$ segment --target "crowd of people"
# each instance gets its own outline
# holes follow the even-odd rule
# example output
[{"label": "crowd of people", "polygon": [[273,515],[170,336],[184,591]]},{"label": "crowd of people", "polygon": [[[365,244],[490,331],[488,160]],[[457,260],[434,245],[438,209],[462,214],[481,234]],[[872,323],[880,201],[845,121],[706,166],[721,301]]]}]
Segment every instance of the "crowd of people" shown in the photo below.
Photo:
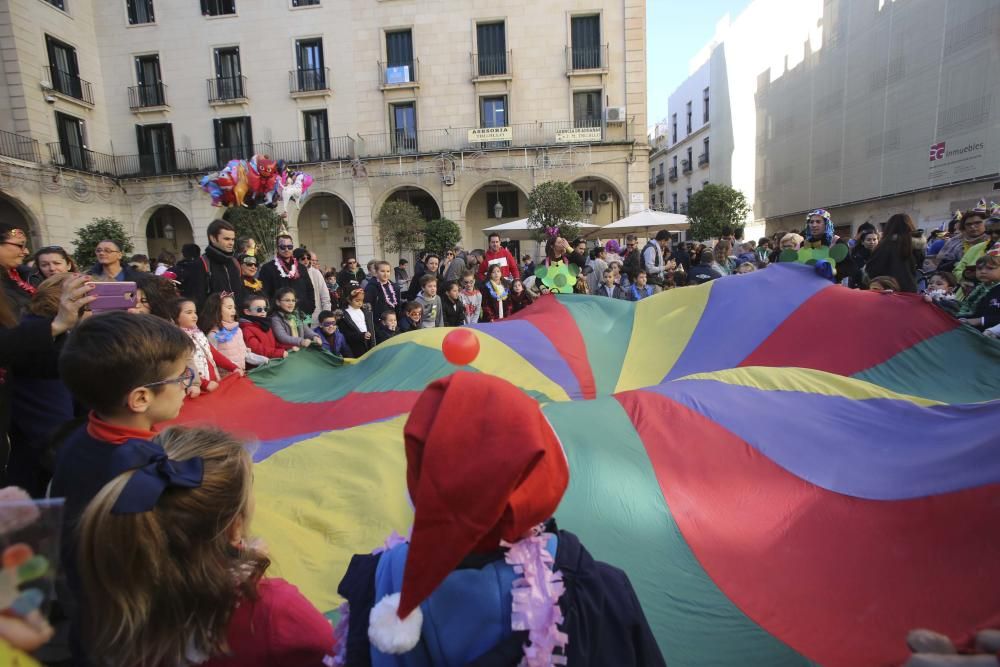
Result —
[{"label": "crowd of people", "polygon": [[[224,433],[200,429],[173,429],[157,434],[155,427],[176,417],[184,401],[217,390],[224,378],[312,348],[354,358],[408,330],[501,321],[525,309],[548,291],[531,256],[515,258],[494,233],[485,248],[421,254],[411,275],[408,262],[346,260],[338,269],[324,268],[317,254],[281,233],[274,258],[263,258],[253,239],[238,238],[232,224],[218,219],[208,226],[208,246],[184,245],[180,261],[169,253],[125,258],[119,243],[105,239],[96,246],[96,263],[83,272],[66,250],[52,245],[31,253],[25,231],[0,220],[0,423],[9,445],[5,480],[37,499],[48,494],[66,498],[62,561],[67,583],[60,606],[71,622],[70,647],[79,661],[88,653],[109,664],[322,664],[348,655],[344,635],[336,641],[325,618],[288,582],[266,577],[268,555],[247,533],[253,505],[251,463],[243,445]],[[798,250],[846,246],[827,276],[851,288],[915,293],[987,335],[1000,335],[1000,209],[979,205],[927,235],[903,212],[878,227],[864,224],[851,239],[837,237],[830,214],[819,208],[808,215],[803,229],[745,242],[727,230],[714,244],[676,242],[664,231],[640,245],[635,235],[593,246],[584,239],[549,238],[537,266],[577,265],[576,293],[636,302],[665,291],[763,270],[780,261],[795,261]],[[582,549],[575,538],[547,523],[559,497],[547,499],[529,522],[477,533],[456,547],[459,561],[486,535],[511,541],[555,535],[571,549]],[[628,621],[628,636],[600,637],[606,651],[634,641],[635,665],[663,663],[640,610],[618,592],[607,597]],[[134,303],[129,309],[98,315],[87,313],[97,282],[135,282]],[[501,394],[518,403],[514,387],[485,388],[470,384],[460,391],[443,384],[437,399],[475,411],[474,401]],[[351,624],[356,650],[390,650],[395,640],[370,629],[363,640]],[[388,613],[403,619],[431,590],[408,594],[405,579],[385,595],[403,594],[404,606]],[[351,571],[343,584],[348,600],[370,587],[370,571]],[[480,647],[501,664],[516,664],[523,636],[511,646]],[[530,420],[518,446],[549,442],[547,431]],[[621,582],[621,572],[597,568],[589,585],[600,588],[604,577]],[[36,623],[30,649],[48,640],[52,628]],[[431,447],[430,413],[424,413],[419,448]],[[525,468],[511,466],[512,485],[525,484]],[[377,600],[361,598],[355,602],[377,616]],[[507,448],[492,470],[516,459]],[[448,484],[446,471],[436,471],[435,489]],[[491,471],[471,470],[488,484]],[[443,586],[446,571],[430,587]],[[239,600],[257,600],[243,609]]]}]

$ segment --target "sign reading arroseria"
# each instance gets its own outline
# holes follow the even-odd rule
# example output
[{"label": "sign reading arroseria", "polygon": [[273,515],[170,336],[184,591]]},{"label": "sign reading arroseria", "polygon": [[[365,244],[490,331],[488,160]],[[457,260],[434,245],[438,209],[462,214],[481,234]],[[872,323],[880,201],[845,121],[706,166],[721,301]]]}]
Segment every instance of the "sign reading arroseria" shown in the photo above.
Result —
[{"label": "sign reading arroseria", "polygon": [[983,160],[986,153],[986,140],[984,135],[980,133],[974,133],[949,138],[930,145],[929,154],[929,180],[934,184],[944,183],[976,177],[981,173]]},{"label": "sign reading arroseria", "polygon": [[473,128],[468,131],[468,141],[471,143],[477,143],[501,141],[508,141],[512,140],[512,128],[508,126],[502,126],[498,127],[489,127]]}]

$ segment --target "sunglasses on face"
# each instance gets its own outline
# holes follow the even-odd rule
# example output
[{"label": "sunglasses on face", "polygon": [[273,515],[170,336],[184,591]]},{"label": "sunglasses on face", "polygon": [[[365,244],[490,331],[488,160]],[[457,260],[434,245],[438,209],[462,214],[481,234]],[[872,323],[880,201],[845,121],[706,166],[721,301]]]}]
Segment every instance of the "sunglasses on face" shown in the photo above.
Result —
[{"label": "sunglasses on face", "polygon": [[332,328],[337,326],[337,322],[335,321],[329,321],[321,323],[321,327],[324,328]]},{"label": "sunglasses on face", "polygon": [[267,309],[266,307],[249,307],[251,308],[247,308],[247,311],[255,313],[264,313],[268,310]]},{"label": "sunglasses on face", "polygon": [[245,266],[257,267],[257,262],[253,261],[245,261],[241,263]]},{"label": "sunglasses on face", "polygon": [[291,245],[284,245],[284,244],[278,246],[279,250],[293,250],[295,246]]}]

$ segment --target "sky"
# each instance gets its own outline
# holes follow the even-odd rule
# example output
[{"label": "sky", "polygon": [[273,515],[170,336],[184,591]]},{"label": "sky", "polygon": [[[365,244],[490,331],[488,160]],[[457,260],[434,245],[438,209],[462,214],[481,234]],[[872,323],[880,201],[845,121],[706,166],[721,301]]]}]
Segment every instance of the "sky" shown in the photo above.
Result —
[{"label": "sky", "polygon": [[647,0],[647,84],[648,110],[647,121],[650,128],[666,117],[669,96],[688,75],[689,62],[714,36],[716,23],[728,12],[733,19],[749,4],[751,0]]}]

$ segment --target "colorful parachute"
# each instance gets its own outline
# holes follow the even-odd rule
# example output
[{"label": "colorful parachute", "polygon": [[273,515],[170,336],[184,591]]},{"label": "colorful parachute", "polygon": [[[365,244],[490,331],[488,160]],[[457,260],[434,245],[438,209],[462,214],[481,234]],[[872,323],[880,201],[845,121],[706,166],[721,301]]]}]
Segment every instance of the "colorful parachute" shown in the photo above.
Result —
[{"label": "colorful parachute", "polygon": [[[831,284],[803,265],[778,265],[756,273],[672,291],[636,304],[579,295],[545,297],[515,319],[477,327],[482,350],[472,369],[504,376],[538,399],[565,447],[571,466],[571,486],[556,516],[562,526],[578,533],[594,555],[628,571],[669,665],[821,665],[853,667],[902,663],[906,656],[905,635],[913,627],[930,627],[958,638],[1000,621],[1000,346],[912,296],[851,291]],[[210,421],[257,438],[255,530],[271,543],[276,574],[292,580],[323,610],[337,608],[336,586],[352,553],[373,550],[394,530],[406,535],[413,514],[406,493],[402,432],[407,412],[426,383],[454,371],[439,351],[446,330],[430,329],[394,338],[354,364],[308,350],[186,405],[182,422]],[[516,416],[485,405],[475,424],[492,417],[497,428]],[[476,432],[470,426],[469,455],[475,456]]]}]

